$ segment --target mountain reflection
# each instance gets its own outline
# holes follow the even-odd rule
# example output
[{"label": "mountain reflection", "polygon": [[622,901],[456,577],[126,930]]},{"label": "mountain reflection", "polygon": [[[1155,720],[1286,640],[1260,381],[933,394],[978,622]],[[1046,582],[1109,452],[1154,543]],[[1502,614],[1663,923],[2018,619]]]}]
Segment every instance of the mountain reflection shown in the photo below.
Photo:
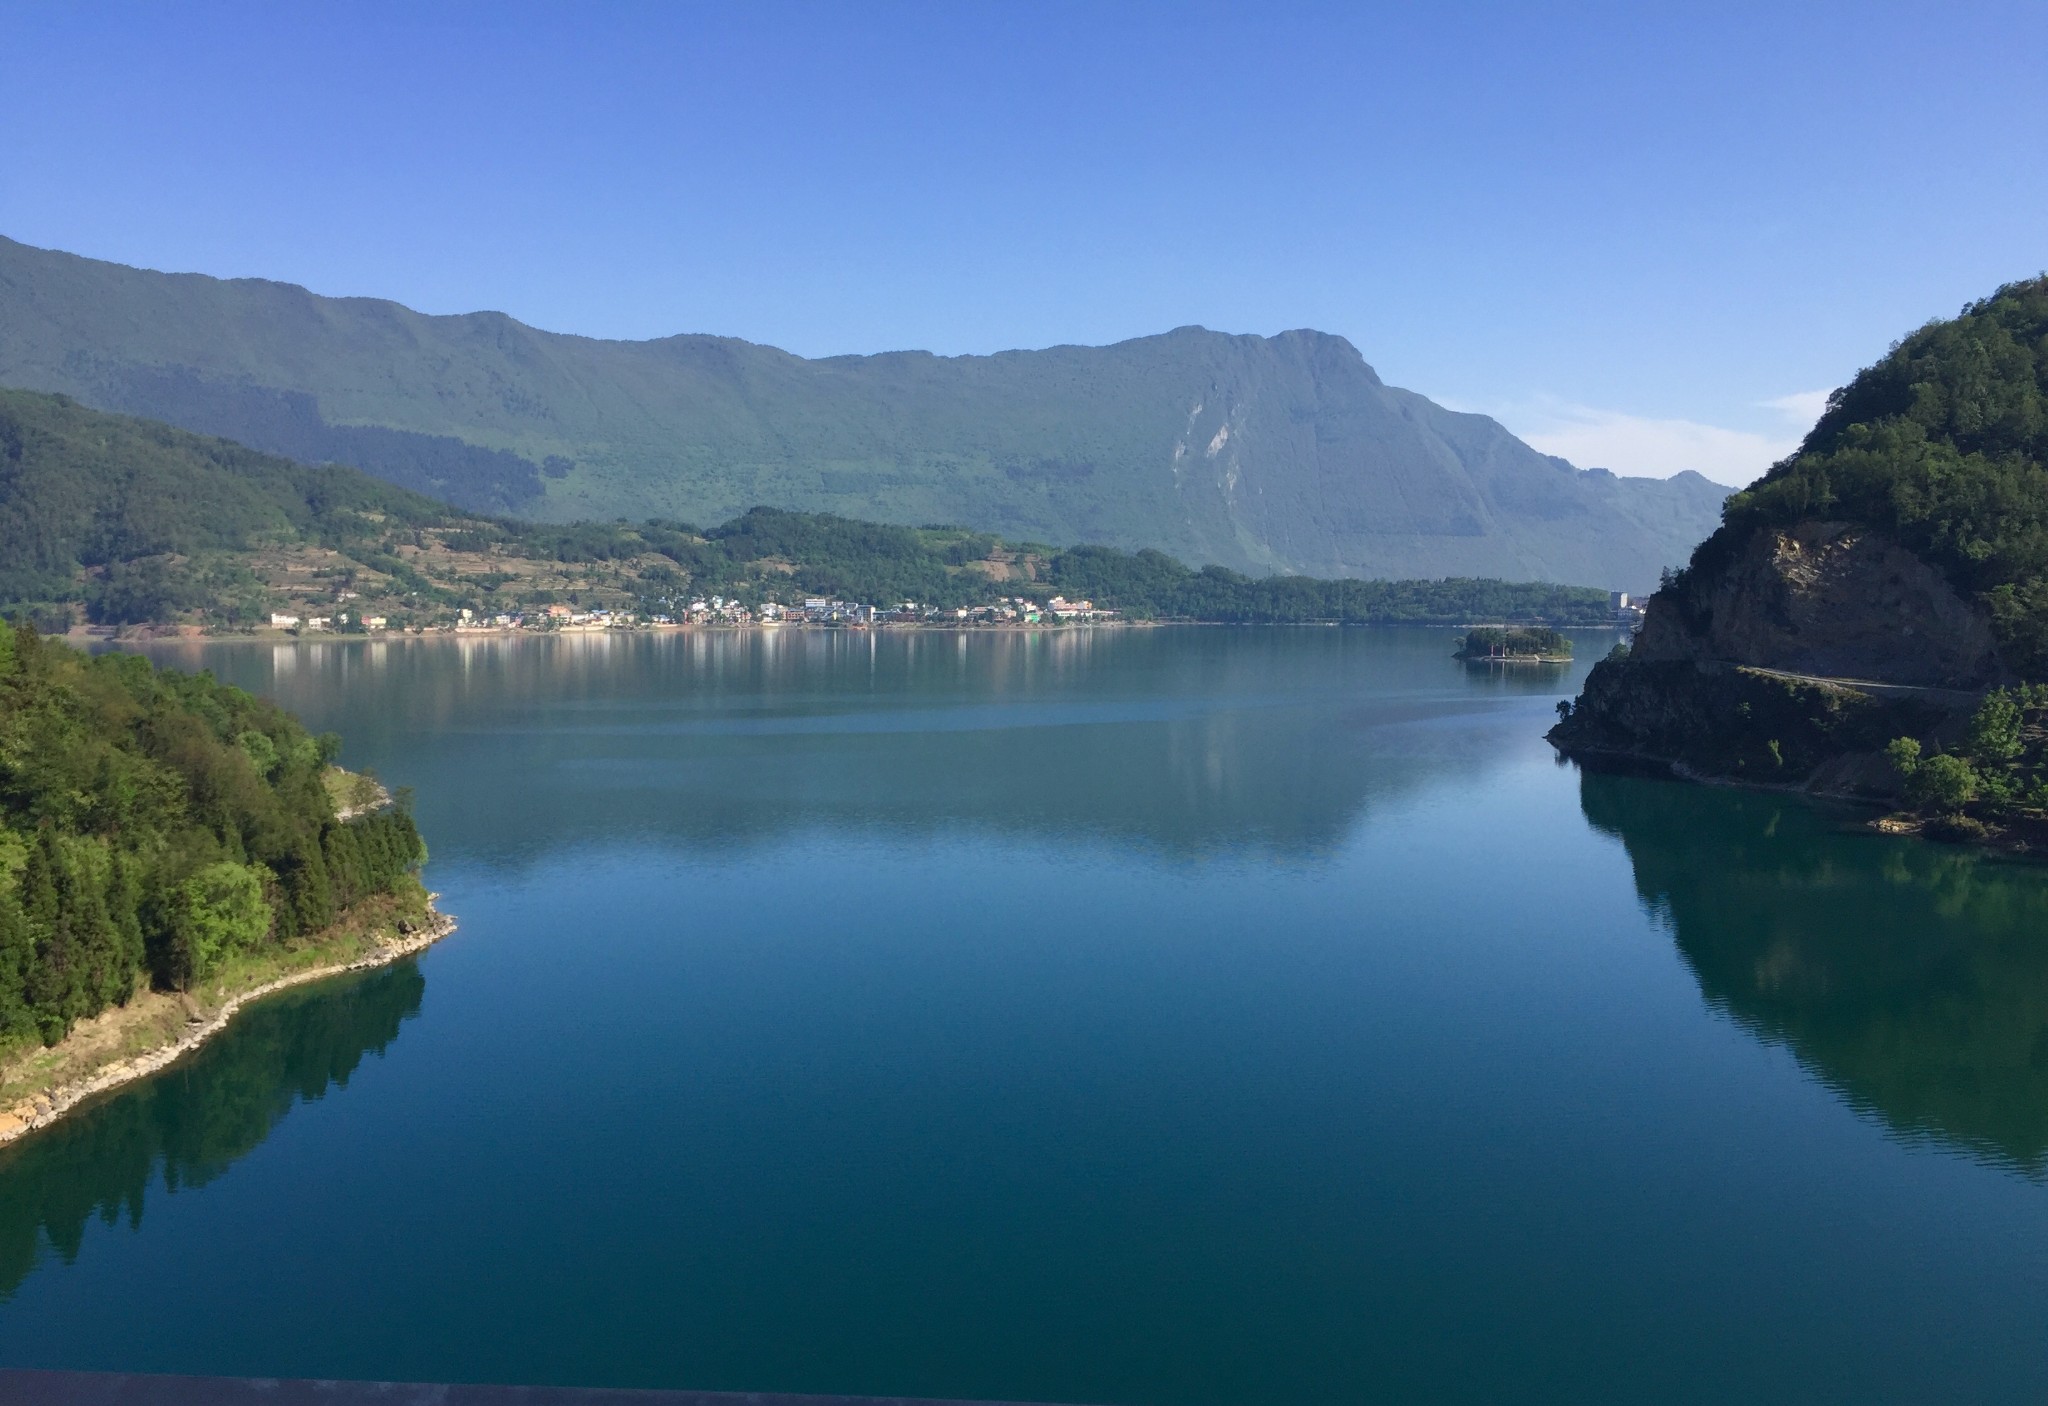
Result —
[{"label": "mountain reflection", "polygon": [[279,994],[252,1007],[190,1058],[28,1138],[0,1158],[0,1293],[11,1293],[35,1265],[45,1240],[67,1263],[77,1256],[89,1218],[140,1226],[149,1185],[161,1171],[163,1193],[203,1186],[260,1143],[298,1100],[319,1099],[330,1086],[344,1087],[366,1053],[384,1051],[404,1021],[419,1012],[425,982],[415,962],[407,961],[371,973]]},{"label": "mountain reflection", "polygon": [[1774,796],[1583,772],[1581,802],[1590,823],[1624,842],[1643,901],[1665,918],[1707,1001],[1762,1039],[1784,1043],[1825,1084],[1908,1140],[1929,1140],[2038,1178],[2048,1169],[2048,871],[1963,850],[1857,833],[1808,804]]},{"label": "mountain reflection", "polygon": [[1446,632],[1136,630],[1052,632],[697,632],[152,650],[166,662],[207,667],[344,735],[351,759],[374,759],[388,777],[412,783],[437,857],[521,865],[570,845],[630,839],[721,848],[826,831],[917,836],[970,828],[1051,840],[1077,838],[1181,854],[1236,850],[1311,855],[1341,842],[1376,798],[1480,771],[1532,736],[1532,717],[1571,680],[1468,670],[1453,659]]}]

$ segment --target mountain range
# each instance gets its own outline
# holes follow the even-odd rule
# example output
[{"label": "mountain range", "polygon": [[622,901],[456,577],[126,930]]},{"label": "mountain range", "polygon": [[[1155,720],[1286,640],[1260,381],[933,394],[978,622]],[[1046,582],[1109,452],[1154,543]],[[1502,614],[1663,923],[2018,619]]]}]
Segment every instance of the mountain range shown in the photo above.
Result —
[{"label": "mountain range", "polygon": [[949,357],[917,351],[810,359],[732,338],[696,334],[625,342],[545,332],[495,312],[435,317],[375,298],[327,298],[286,283],[140,270],[0,239],[0,385],[63,393],[96,408],[146,416],[310,463],[340,462],[474,511],[552,521],[653,517],[713,523],[760,505],[906,524],[953,523],[1015,539],[1161,549],[1192,564],[1331,577],[1487,576],[1644,590],[1715,527],[1726,490],[1691,472],[1666,480],[1621,477],[1538,453],[1487,416],[1458,413],[1384,382],[1344,338],[1305,329],[1263,338],[1189,327],[1115,344]]}]

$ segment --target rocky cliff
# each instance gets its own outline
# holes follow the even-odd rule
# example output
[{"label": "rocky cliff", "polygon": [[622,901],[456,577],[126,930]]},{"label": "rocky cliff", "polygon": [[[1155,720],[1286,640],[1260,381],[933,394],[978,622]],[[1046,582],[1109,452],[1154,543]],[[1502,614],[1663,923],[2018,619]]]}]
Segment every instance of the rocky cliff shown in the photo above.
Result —
[{"label": "rocky cliff", "polygon": [[1669,584],[1652,599],[1631,650],[1596,665],[1577,701],[1549,736],[1562,751],[1582,757],[1625,757],[1671,764],[1685,774],[1875,796],[1892,795],[1899,782],[1882,751],[1897,736],[1925,737],[1937,747],[1958,737],[1981,690],[2005,679],[1988,610],[1963,599],[1940,573],[1879,531],[1840,521],[1815,520],[1784,528],[1756,528],[1738,545]]},{"label": "rocky cliff", "polygon": [[1979,689],[2005,679],[1988,611],[1964,599],[1940,573],[1880,531],[1841,521],[1818,520],[1755,531],[1726,564],[1705,577],[1690,577],[1653,597],[1632,653],[1637,661],[1746,666],[1799,675],[1943,689]]},{"label": "rocky cliff", "polygon": [[[1632,649],[1596,667],[1550,738],[1568,754],[1652,759],[1691,774],[1872,794],[1912,793],[1921,755],[1932,758],[1917,805],[1993,807],[2004,822],[2048,796],[2048,692],[2022,685],[2048,679],[2048,277],[2014,284],[1910,335],[1836,393],[1801,449],[1727,504],[1722,525],[1652,599]],[[1883,749],[1901,737],[1921,745],[1889,760]]]}]

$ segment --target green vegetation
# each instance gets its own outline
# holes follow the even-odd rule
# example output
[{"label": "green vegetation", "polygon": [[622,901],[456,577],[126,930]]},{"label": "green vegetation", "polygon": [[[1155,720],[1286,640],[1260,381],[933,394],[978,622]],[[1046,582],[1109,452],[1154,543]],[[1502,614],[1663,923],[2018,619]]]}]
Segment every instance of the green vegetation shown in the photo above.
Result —
[{"label": "green vegetation", "polygon": [[1918,738],[1903,735],[1890,742],[1885,753],[1901,777],[1906,804],[1925,814],[1951,815],[1974,812],[1973,819],[2002,819],[2048,811],[2048,684],[1990,691],[1974,714],[1962,750],[1928,755]]},{"label": "green vegetation", "polygon": [[1604,591],[1480,580],[1397,582],[1246,576],[1217,567],[1194,571],[1162,552],[1009,544],[992,534],[858,522],[830,516],[758,508],[707,532],[679,522],[538,524],[468,514],[340,467],[311,468],[154,423],[90,410],[62,397],[0,390],[0,605],[54,629],[70,625],[77,607],[95,624],[188,622],[216,629],[249,628],[277,610],[308,616],[383,616],[394,626],[451,622],[462,608],[484,616],[564,603],[664,613],[713,593],[750,604],[834,596],[884,605],[910,600],[946,608],[987,604],[1009,595],[1086,597],[1131,616],[1240,622],[1459,623],[1478,618],[1595,625],[1608,617]]},{"label": "green vegetation", "polygon": [[1552,660],[1569,659],[1574,651],[1572,641],[1555,629],[1484,627],[1467,632],[1455,656],[1467,660]]},{"label": "green vegetation", "polygon": [[1830,397],[1828,409],[1797,453],[1775,467],[1758,484],[1728,500],[1723,528],[1705,543],[1674,584],[1677,593],[1734,559],[1753,532],[1814,519],[1849,521],[1880,529],[1940,570],[1964,597],[1981,602],[1991,615],[2006,666],[2025,679],[2048,679],[2048,277],[2007,285],[1950,320],[1931,323],[1900,342],[1887,356]]},{"label": "green vegetation", "polygon": [[311,468],[148,421],[92,411],[63,397],[0,390],[0,604],[49,624],[68,625],[74,601],[96,624],[168,621],[193,612],[221,625],[251,624],[265,617],[272,593],[252,569],[249,554],[270,546],[314,545],[386,562],[403,581],[407,569],[382,549],[396,533],[451,521],[448,508],[343,467]]},{"label": "green vegetation", "polygon": [[210,678],[157,669],[139,656],[116,654],[93,659],[0,622],[0,1047],[59,1040],[77,1020],[127,1002],[142,982],[187,989],[229,957],[312,935],[362,900],[414,886],[422,846],[409,814],[401,807],[338,824],[325,780],[338,742],[314,737],[278,708]]},{"label": "green vegetation", "polygon": [[755,504],[899,524],[962,523],[1012,539],[1161,549],[1184,563],[1327,577],[1493,576],[1642,590],[1711,530],[1725,491],[1690,473],[1673,480],[1625,479],[1542,456],[1487,417],[1454,413],[1382,382],[1347,341],[1310,330],[1259,338],[1188,328],[1118,344],[956,357],[910,352],[809,360],[730,338],[687,335],[634,344],[544,333],[496,313],[434,318],[370,299],[325,299],[283,284],[149,273],[0,240],[0,384],[67,393],[98,408],[145,415],[311,463],[343,462],[474,513],[545,519],[728,521]]},{"label": "green vegetation", "polygon": [[[1581,697],[1550,735],[1561,748],[1676,760],[1699,774],[1798,782],[1899,799],[1925,817],[1929,834],[2034,847],[2048,845],[2048,539],[2048,276],[2006,285],[1990,296],[1911,334],[1830,398],[1827,410],[1799,450],[1727,504],[1723,525],[1657,595],[1645,630],[1662,657],[1610,659],[1591,670]],[[1960,740],[1951,695],[1871,692],[1775,677],[1770,671],[1724,667],[1702,640],[1732,638],[1781,607],[1768,599],[1744,599],[1739,576],[1763,534],[1838,523],[1890,539],[1936,572],[1989,623],[1997,654],[1970,677],[2023,681],[1984,695]],[[1825,657],[1833,641],[1812,638],[1804,644]],[[1730,609],[1751,618],[1717,619]]]},{"label": "green vegetation", "polygon": [[1174,618],[1233,623],[1305,623],[1310,622],[1459,624],[1478,618],[1546,621],[1570,625],[1604,625],[1612,618],[1606,593],[1585,588],[1464,578],[1424,581],[1323,580],[1304,577],[1249,578],[1217,566],[1193,572],[1165,554],[1151,550],[1128,554],[1101,547],[1079,547],[1052,554],[1045,570],[1046,583],[1071,598],[1086,598],[1138,618]]}]

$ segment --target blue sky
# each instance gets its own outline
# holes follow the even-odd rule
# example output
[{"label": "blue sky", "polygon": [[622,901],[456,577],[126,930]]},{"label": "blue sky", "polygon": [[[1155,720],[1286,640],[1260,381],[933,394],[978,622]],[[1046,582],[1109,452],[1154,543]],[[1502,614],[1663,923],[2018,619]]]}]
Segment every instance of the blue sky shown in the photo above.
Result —
[{"label": "blue sky", "polygon": [[2048,4],[1362,5],[933,4],[121,6],[12,0],[0,22],[0,234],[148,267],[282,278],[325,293],[382,295],[434,313],[496,308],[546,328],[618,338],[715,331],[814,355],[919,347],[950,353],[1121,339],[1191,323],[1247,333],[1309,325],[1349,337],[1387,380],[1498,418],[1545,449],[1629,473],[1698,469],[1740,482],[1796,441],[1823,393],[1916,325],[2048,262]]}]

